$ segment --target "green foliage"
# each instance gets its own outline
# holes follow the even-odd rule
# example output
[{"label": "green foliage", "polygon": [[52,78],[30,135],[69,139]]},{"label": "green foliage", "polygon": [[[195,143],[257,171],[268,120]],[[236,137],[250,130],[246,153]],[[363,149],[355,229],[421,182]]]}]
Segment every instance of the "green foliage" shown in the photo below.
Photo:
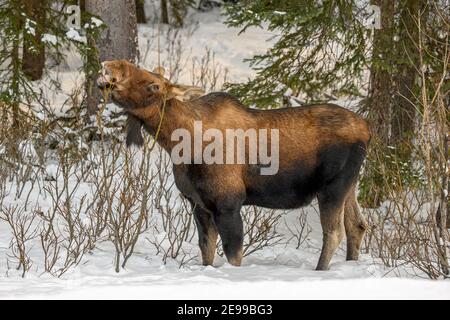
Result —
[{"label": "green foliage", "polygon": [[[386,190],[402,191],[407,189],[434,190],[418,177],[428,175],[416,168],[423,167],[427,157],[432,157],[434,162],[439,163],[439,153],[443,148],[439,144],[440,137],[447,131],[450,118],[443,111],[441,105],[448,104],[450,93],[450,84],[448,80],[448,71],[450,40],[450,22],[444,13],[450,12],[450,5],[443,2],[425,1],[408,1],[401,0],[390,3],[384,2],[389,6],[385,10],[385,20],[390,22],[376,33],[371,66],[372,76],[379,73],[372,85],[373,91],[366,100],[365,109],[372,124],[374,138],[368,158],[367,165],[361,183],[361,199],[367,206],[376,206],[389,197]],[[423,144],[424,135],[430,127],[429,122],[433,123],[433,145],[429,155],[425,156],[424,151],[419,144]],[[439,168],[433,168],[437,173]]]},{"label": "green foliage", "polygon": [[[83,41],[79,38],[69,37],[67,33],[69,31],[66,25],[69,16],[65,11],[67,6],[73,2],[66,0],[57,2],[46,0],[41,2],[43,12],[45,12],[45,22],[35,21],[25,13],[25,0],[8,0],[0,2],[0,66],[0,104],[12,107],[15,111],[15,118],[17,115],[19,103],[29,105],[38,101],[40,93],[27,77],[22,70],[23,61],[21,55],[21,49],[25,44],[32,51],[37,51],[45,50],[47,58],[51,58],[58,63],[64,58],[64,51],[71,43],[77,48],[84,62],[84,71],[88,74],[92,74],[98,70],[98,66],[95,62],[95,53],[90,44]],[[90,16],[85,15],[84,31],[89,39],[94,39],[98,36],[102,26],[98,27],[94,24],[89,23]],[[60,86],[59,82],[49,79],[53,90],[58,90]],[[36,41],[35,34],[42,34],[40,41]]]},{"label": "green foliage", "polygon": [[42,5],[47,17],[45,25],[34,21],[26,15],[25,4],[24,0],[10,0],[4,1],[0,4],[0,37],[2,41],[0,49],[0,64],[2,67],[0,81],[0,101],[8,105],[16,105],[20,103],[26,103],[36,97],[36,93],[22,70],[22,60],[20,56],[20,48],[25,44],[33,51],[38,52],[47,48],[51,49],[51,55],[57,60],[61,58],[61,47],[64,43],[58,42],[54,43],[50,41],[46,42],[37,42],[34,36],[35,33],[46,34],[51,34],[57,37],[62,35],[62,24],[60,12],[52,6],[50,1],[43,1]]},{"label": "green foliage", "polygon": [[313,1],[281,0],[280,1],[258,0],[254,1],[242,1],[236,5],[226,6],[227,24],[234,27],[241,27],[243,33],[250,26],[264,27],[278,35],[276,44],[264,54],[254,56],[249,61],[257,73],[256,77],[245,84],[228,86],[231,92],[243,98],[245,102],[261,108],[276,107],[285,93],[289,91],[295,96],[301,95],[309,101],[323,100],[324,93],[336,95],[359,95],[361,74],[367,67],[367,43],[371,30],[365,27],[363,22],[367,20],[367,12],[362,8],[357,6],[356,1],[348,0],[332,1],[334,0]]},{"label": "green foliage", "polygon": [[95,79],[101,69],[101,65],[99,59],[99,53],[95,44],[96,40],[100,37],[101,32],[107,27],[103,22],[99,23],[101,20],[85,11],[84,10],[82,17],[83,26],[86,38],[86,42],[76,42],[75,44],[80,54],[83,61],[82,70],[85,76],[85,97],[84,101],[85,103],[84,108],[88,104],[87,97],[93,97],[93,91],[95,88]]},{"label": "green foliage", "polygon": [[25,24],[26,18],[23,14],[23,5],[22,1],[15,0],[13,1],[6,1],[0,4],[0,37],[1,41],[0,54],[0,64],[2,67],[2,75],[0,78],[0,102],[10,105],[17,105],[21,99],[22,91],[29,92],[28,87],[26,84],[26,77],[22,74],[21,62],[18,58],[20,41],[21,36],[24,32],[25,25],[30,29],[35,26],[29,23]]},{"label": "green foliage", "polygon": [[362,206],[369,207],[378,207],[385,200],[394,193],[412,189],[418,190],[423,189],[426,185],[424,170],[422,165],[420,159],[413,160],[413,159],[404,160],[403,153],[410,153],[410,151],[404,150],[399,150],[395,147],[391,146],[385,146],[379,143],[374,142],[371,147],[366,162],[364,172],[359,183],[359,199]]}]

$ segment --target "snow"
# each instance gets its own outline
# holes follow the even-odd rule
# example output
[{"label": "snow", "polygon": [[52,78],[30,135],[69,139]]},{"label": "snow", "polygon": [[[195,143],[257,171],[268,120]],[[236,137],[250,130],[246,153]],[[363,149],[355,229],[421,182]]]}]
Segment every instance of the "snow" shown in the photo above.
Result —
[{"label": "snow", "polygon": [[27,33],[33,36],[35,36],[36,32],[35,28],[36,24],[34,21],[27,18],[25,21],[25,29]]},{"label": "snow", "polygon": [[78,42],[86,42],[86,37],[80,35],[76,29],[70,28],[66,33],[67,38]]},{"label": "snow", "polygon": [[243,267],[234,267],[227,264],[222,258],[218,257],[215,267],[201,267],[199,259],[181,268],[176,264],[169,261],[167,265],[162,265],[159,258],[149,253],[149,247],[143,246],[132,259],[129,266],[118,274],[113,271],[111,264],[113,257],[107,248],[95,251],[84,264],[78,267],[62,279],[53,278],[47,275],[32,274],[23,279],[15,276],[1,277],[0,298],[55,299],[337,299],[450,299],[450,281],[436,281],[412,279],[404,279],[392,277],[384,278],[382,268],[374,264],[371,258],[365,256],[358,262],[345,262],[342,251],[334,260],[329,271],[313,271],[318,255],[318,250],[283,248],[272,248],[245,259]]},{"label": "snow", "polygon": [[55,35],[49,34],[44,34],[42,37],[42,41],[45,43],[50,43],[48,44],[56,45],[57,43],[57,37]]},{"label": "snow", "polygon": [[[109,283],[105,283],[104,279],[97,277],[86,277],[81,280],[49,281],[48,286],[37,292],[35,284],[42,284],[42,279],[37,278],[30,281],[26,287],[21,282],[8,282],[2,285],[0,292],[8,290],[8,295],[2,297],[10,299],[18,298],[35,299],[94,299],[174,299],[185,300],[204,299],[208,300],[233,299],[256,299],[303,299],[307,300],[318,299],[412,299],[450,299],[450,284],[446,282],[435,282],[422,280],[388,279],[318,280],[281,281],[277,279],[250,281],[229,280],[225,275],[221,278],[215,278],[205,270],[198,270],[195,275],[183,273],[181,277],[165,274],[140,276],[133,279],[128,273],[122,277],[117,277]],[[260,272],[265,270],[252,270]]]},{"label": "snow", "polygon": [[97,27],[101,27],[99,26],[103,25],[103,21],[95,17],[91,17],[91,22]]},{"label": "snow", "polygon": [[87,22],[84,26],[84,28],[88,29],[89,28],[97,28],[103,25],[103,21],[95,17],[91,17],[91,22],[88,24]]},{"label": "snow", "polygon": [[[222,69],[222,75],[226,71],[228,75],[227,80],[231,82],[243,82],[254,75],[254,72],[244,60],[250,58],[256,54],[263,54],[274,42],[274,33],[253,27],[248,28],[246,32],[238,36],[240,28],[228,28],[223,23],[224,19],[218,10],[204,14],[196,14],[190,19],[199,20],[198,25],[193,24],[189,27],[179,30],[182,49],[182,54],[180,65],[185,67],[176,80],[182,83],[191,84],[194,74],[198,75],[200,71],[199,63],[207,55],[207,50],[211,50],[214,54],[214,64],[216,69]],[[155,38],[147,56],[143,55],[148,50],[146,39],[157,37],[160,31],[160,58],[161,64],[169,75],[173,67],[165,57],[175,54],[167,50],[173,37],[166,37],[167,27],[162,24],[159,32],[157,26],[141,25],[139,29],[140,43],[140,51],[143,56],[140,62],[142,66],[151,70],[158,66],[158,49]],[[223,83],[223,78],[218,78],[219,82],[216,89],[220,89]],[[193,60],[197,63],[194,69]]]},{"label": "snow", "polygon": [[[165,265],[146,238],[159,238],[162,234],[144,234],[138,242],[135,251],[126,268],[115,274],[113,265],[114,249],[110,243],[102,243],[84,258],[81,264],[61,277],[57,278],[43,272],[42,253],[35,245],[30,251],[34,264],[24,279],[9,263],[10,232],[6,223],[0,220],[0,299],[24,298],[29,299],[101,299],[317,299],[353,299],[415,299],[450,298],[450,281],[430,281],[404,274],[400,277],[367,254],[363,254],[358,262],[345,262],[345,243],[342,244],[332,261],[329,271],[314,271],[320,253],[321,241],[321,230],[316,204],[305,209],[312,231],[306,242],[298,250],[292,240],[257,252],[245,258],[242,267],[237,268],[229,265],[223,257],[216,256],[214,266],[202,267],[195,236],[186,248],[192,259],[182,266],[176,261],[169,259]],[[213,65],[228,74],[228,81],[239,82],[253,76],[254,72],[244,60],[264,51],[273,43],[275,34],[256,28],[250,28],[243,34],[238,36],[239,29],[226,28],[219,11],[209,13],[197,13],[190,19],[200,21],[195,28],[179,30],[182,47],[181,65],[185,67],[180,74],[176,75],[178,82],[188,84],[194,81],[199,68],[192,65],[192,61],[200,62],[209,48],[214,54]],[[158,66],[158,59],[170,74],[171,69],[169,44],[166,27],[161,26],[160,47],[159,53],[154,38],[158,31],[158,26],[147,24],[139,27],[139,38],[142,66],[150,70]],[[69,53],[64,64],[56,66],[49,73],[62,84],[62,93],[46,90],[45,94],[47,99],[52,102],[55,113],[63,115],[67,110],[64,102],[73,89],[82,83],[84,77],[79,73],[80,61],[78,57]],[[30,196],[30,203],[37,203],[42,210],[49,209],[52,200],[35,191]],[[60,179],[57,166],[51,162],[45,169],[47,177]],[[286,214],[286,225],[293,226],[302,210],[295,210]],[[78,199],[92,191],[88,182],[81,184],[77,192]],[[29,158],[37,157],[31,144],[23,144],[23,148]],[[76,30],[71,29],[66,36],[77,41],[85,41]],[[6,200],[6,204],[13,205],[22,203],[23,199],[16,200],[10,195]],[[278,231],[288,238],[288,230],[282,224]],[[116,109],[114,105],[107,105],[107,115]],[[52,35],[44,35],[45,41],[53,43]],[[16,188],[15,184],[8,181],[7,190]],[[219,90],[225,79],[219,79],[216,86]],[[37,84],[45,89],[47,79]],[[344,101],[344,105],[351,106],[355,101]],[[101,21],[91,20],[98,27]]]}]

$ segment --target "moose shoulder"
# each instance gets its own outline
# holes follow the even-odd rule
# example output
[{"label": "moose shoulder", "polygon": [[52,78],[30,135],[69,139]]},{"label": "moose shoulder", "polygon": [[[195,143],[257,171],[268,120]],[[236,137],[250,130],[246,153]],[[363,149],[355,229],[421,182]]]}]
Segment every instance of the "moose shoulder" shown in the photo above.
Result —
[{"label": "moose shoulder", "polygon": [[[129,116],[127,143],[142,144],[141,126],[156,138],[158,142],[169,153],[177,144],[171,138],[174,131],[181,128],[195,136],[194,128],[196,122],[201,121],[203,131],[211,129],[224,133],[230,129],[238,129],[244,132],[251,129],[277,129],[279,142],[278,149],[278,171],[272,175],[261,175],[257,165],[246,163],[209,164],[201,163],[192,164],[186,163],[174,164],[174,174],[177,187],[192,203],[199,234],[199,242],[204,265],[213,264],[217,238],[220,234],[227,260],[234,265],[240,265],[242,258],[243,228],[240,210],[243,205],[254,205],[271,208],[289,209],[308,205],[314,198],[318,198],[323,235],[323,246],[317,269],[322,270],[328,269],[331,258],[346,233],[347,240],[347,260],[358,260],[361,242],[367,225],[360,212],[356,197],[356,184],[370,138],[369,130],[366,122],[353,112],[332,104],[323,104],[273,110],[256,110],[245,107],[238,100],[226,93],[213,93],[186,101],[179,98],[196,88],[176,86],[163,77],[163,72],[154,73],[138,68],[124,60],[104,62],[102,74],[98,81],[99,87],[110,89],[112,99],[126,111]],[[250,150],[247,145],[245,151],[247,157]]]}]

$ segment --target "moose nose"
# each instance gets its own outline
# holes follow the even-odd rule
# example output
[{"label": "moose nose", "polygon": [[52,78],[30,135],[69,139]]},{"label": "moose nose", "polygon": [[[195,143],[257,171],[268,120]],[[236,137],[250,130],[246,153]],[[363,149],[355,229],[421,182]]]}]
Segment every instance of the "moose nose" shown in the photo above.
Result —
[{"label": "moose nose", "polygon": [[106,64],[102,63],[102,68],[100,72],[100,75],[97,80],[97,86],[101,89],[107,88],[111,88],[116,81],[116,79],[115,78],[111,76],[111,74],[109,70],[105,65]]},{"label": "moose nose", "polygon": [[111,88],[112,87],[112,83],[110,82],[102,76],[97,79],[97,85],[99,89]]}]

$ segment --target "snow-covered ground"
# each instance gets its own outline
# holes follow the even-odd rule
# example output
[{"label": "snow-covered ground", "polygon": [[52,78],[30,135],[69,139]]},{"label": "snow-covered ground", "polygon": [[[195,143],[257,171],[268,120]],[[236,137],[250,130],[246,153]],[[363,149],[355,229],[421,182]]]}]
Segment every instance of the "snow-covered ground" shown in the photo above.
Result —
[{"label": "snow-covered ground", "polygon": [[[181,267],[177,262],[169,260],[165,266],[147,241],[140,241],[133,256],[125,269],[115,274],[113,266],[114,251],[112,245],[102,244],[84,259],[83,263],[59,279],[40,272],[34,268],[22,279],[17,272],[10,270],[5,274],[5,260],[0,265],[0,298],[66,299],[207,299],[443,299],[450,299],[450,281],[435,281],[397,277],[367,255],[363,255],[358,262],[346,262],[343,244],[333,259],[329,271],[313,271],[320,252],[320,226],[316,212],[309,209],[308,221],[313,229],[307,244],[296,250],[292,243],[267,248],[245,258],[242,267],[234,267],[228,264],[223,257],[216,256],[214,266],[203,267],[198,257]],[[4,245],[9,241],[7,230],[0,223],[0,256],[5,256],[6,252]],[[292,224],[299,212],[293,210],[286,218],[288,224]],[[286,231],[281,228],[281,234]]]},{"label": "snow-covered ground", "polygon": [[[103,243],[84,257],[82,263],[59,279],[42,272],[42,264],[38,264],[39,256],[32,256],[37,261],[23,279],[8,261],[10,232],[5,222],[0,221],[0,298],[31,298],[44,299],[48,298],[139,299],[285,299],[346,298],[413,299],[450,298],[450,281],[429,281],[410,277],[400,278],[368,255],[362,255],[360,262],[346,262],[344,242],[333,259],[330,271],[313,271],[319,257],[321,242],[321,230],[317,212],[314,208],[308,208],[308,222],[312,229],[307,241],[298,250],[292,241],[264,249],[244,259],[243,267],[231,267],[223,258],[217,256],[214,267],[203,267],[198,256],[181,267],[176,261],[170,260],[165,265],[145,238],[150,235],[143,235],[137,244],[136,249],[126,268],[119,273],[115,273],[113,265],[114,249],[111,244]],[[192,60],[201,61],[208,47],[215,55],[213,65],[223,71],[228,70],[228,81],[244,81],[254,73],[243,60],[263,51],[271,44],[274,35],[263,30],[252,28],[242,35],[237,35],[239,30],[225,27],[219,12],[203,14],[198,13],[191,19],[200,21],[198,25],[189,32],[184,29],[179,37],[183,47],[180,64],[185,66],[177,78],[177,82],[190,84],[195,77],[196,68],[192,66]],[[57,110],[76,85],[81,83],[82,78],[76,68],[80,66],[77,58],[69,54],[67,63],[54,68],[52,76],[58,76],[63,89],[63,94],[46,93]],[[158,65],[158,50],[155,42],[156,26],[140,26],[139,33],[142,66],[151,69]],[[171,52],[162,29],[159,61],[170,72],[171,66],[167,57]],[[293,225],[301,211],[291,211],[285,218],[287,225]],[[35,193],[31,198],[45,209],[49,202]],[[287,236],[287,229],[282,223],[278,231]],[[193,239],[191,247],[194,252],[198,250]],[[11,198],[8,204],[13,204],[17,202]]]},{"label": "snow-covered ground", "polygon": [[[171,260],[164,266],[148,244],[141,243],[126,269],[117,274],[113,269],[113,247],[101,246],[85,259],[84,263],[60,279],[45,274],[40,276],[38,272],[31,272],[23,279],[13,273],[8,276],[2,274],[0,279],[0,298],[68,299],[444,299],[450,299],[450,281],[435,281],[385,276],[387,271],[382,266],[378,265],[367,255],[363,255],[359,262],[346,262],[342,248],[333,260],[330,271],[313,271],[319,255],[319,249],[314,247],[295,249],[291,246],[278,246],[266,249],[245,259],[242,267],[233,267],[226,263],[223,258],[217,257],[214,268],[201,266],[200,260],[196,259],[181,267]],[[3,246],[7,238],[2,227],[0,242]],[[321,230],[317,224],[312,224],[316,231]],[[4,255],[4,248],[0,248],[0,254]],[[319,232],[314,233],[311,238],[317,237]],[[295,211],[290,214],[295,217]]]}]

